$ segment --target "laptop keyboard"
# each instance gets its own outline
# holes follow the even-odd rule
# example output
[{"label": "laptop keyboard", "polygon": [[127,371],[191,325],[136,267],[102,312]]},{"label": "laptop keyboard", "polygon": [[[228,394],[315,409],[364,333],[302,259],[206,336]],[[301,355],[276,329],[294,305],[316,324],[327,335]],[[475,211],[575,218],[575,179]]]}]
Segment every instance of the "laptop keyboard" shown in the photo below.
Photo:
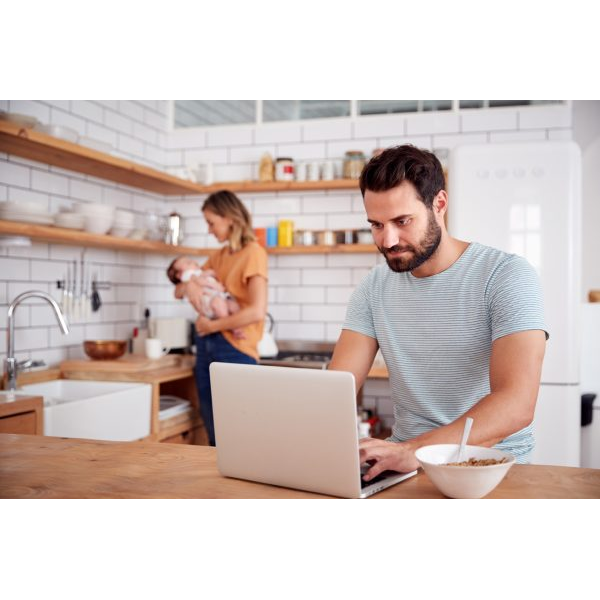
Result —
[{"label": "laptop keyboard", "polygon": [[368,468],[361,468],[361,490],[371,485],[387,479],[392,476],[398,475],[398,473],[394,471],[389,471],[391,470],[384,471],[372,479],[368,481],[364,481],[362,477],[367,472]]}]

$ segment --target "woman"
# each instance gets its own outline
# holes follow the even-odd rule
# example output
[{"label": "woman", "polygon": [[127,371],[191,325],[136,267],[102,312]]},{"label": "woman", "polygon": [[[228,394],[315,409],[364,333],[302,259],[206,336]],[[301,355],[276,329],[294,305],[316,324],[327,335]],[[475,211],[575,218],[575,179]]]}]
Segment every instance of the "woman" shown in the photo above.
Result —
[{"label": "woman", "polygon": [[[240,307],[238,312],[222,318],[210,319],[200,315],[196,321],[196,358],[195,375],[200,404],[200,410],[208,435],[210,445],[215,446],[215,439],[209,371],[209,365],[214,361],[247,364],[256,364],[259,358],[258,345],[262,335],[267,303],[268,258],[265,249],[258,244],[252,230],[251,218],[246,208],[236,195],[224,190],[211,194],[203,204],[202,211],[208,225],[208,231],[221,243],[228,242],[225,246],[211,255],[201,268],[214,270],[217,278],[237,301]],[[242,336],[232,334],[234,329],[242,332]]]}]

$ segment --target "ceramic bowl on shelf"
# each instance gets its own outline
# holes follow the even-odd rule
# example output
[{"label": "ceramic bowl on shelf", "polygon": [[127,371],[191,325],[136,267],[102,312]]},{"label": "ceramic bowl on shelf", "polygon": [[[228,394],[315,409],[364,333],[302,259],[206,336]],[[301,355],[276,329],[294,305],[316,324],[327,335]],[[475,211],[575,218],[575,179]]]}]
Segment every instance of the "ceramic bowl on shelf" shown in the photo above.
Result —
[{"label": "ceramic bowl on shelf", "polygon": [[86,216],[109,217],[113,220],[115,213],[115,206],[106,205],[99,203],[86,202],[76,204],[74,208],[75,212],[85,214]]},{"label": "ceramic bowl on shelf", "polygon": [[65,228],[74,229],[80,230],[84,228],[85,224],[85,215],[79,213],[67,212],[60,212],[54,216],[54,222],[56,226]]},{"label": "ceramic bowl on shelf", "polygon": [[85,354],[89,357],[96,360],[114,360],[124,355],[127,348],[127,340],[87,340],[83,342]]},{"label": "ceramic bowl on shelf", "polygon": [[104,216],[85,215],[85,223],[84,228],[86,232],[97,234],[106,234],[111,228],[113,224],[113,218]]},{"label": "ceramic bowl on shelf", "polygon": [[514,456],[494,448],[466,445],[464,460],[455,465],[459,444],[440,444],[420,447],[415,453],[416,458],[431,481],[440,492],[451,498],[470,499],[481,498],[487,495],[499,484],[516,461]]}]

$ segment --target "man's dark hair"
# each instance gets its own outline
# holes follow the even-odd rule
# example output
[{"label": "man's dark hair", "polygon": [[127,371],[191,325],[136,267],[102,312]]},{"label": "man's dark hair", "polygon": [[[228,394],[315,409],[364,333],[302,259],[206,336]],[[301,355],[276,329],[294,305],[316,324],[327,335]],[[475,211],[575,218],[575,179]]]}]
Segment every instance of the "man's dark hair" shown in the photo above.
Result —
[{"label": "man's dark hair", "polygon": [[380,154],[372,158],[363,169],[359,181],[361,192],[364,198],[366,190],[377,192],[386,191],[398,186],[404,181],[408,181],[414,185],[421,201],[425,204],[428,209],[432,208],[433,200],[440,190],[445,189],[445,181],[442,167],[438,159],[432,152],[407,144],[386,149]]},{"label": "man's dark hair", "polygon": [[175,268],[175,264],[180,257],[176,257],[170,264],[167,269],[167,276],[169,279],[173,284],[177,284],[181,282],[181,281],[177,274],[177,269]]}]

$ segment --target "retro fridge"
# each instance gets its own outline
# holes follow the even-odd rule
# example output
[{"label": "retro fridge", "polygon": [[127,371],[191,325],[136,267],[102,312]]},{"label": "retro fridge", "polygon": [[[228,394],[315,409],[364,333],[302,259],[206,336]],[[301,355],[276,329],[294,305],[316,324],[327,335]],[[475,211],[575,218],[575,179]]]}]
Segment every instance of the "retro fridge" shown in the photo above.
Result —
[{"label": "retro fridge", "polygon": [[536,446],[532,459],[532,463],[571,466],[579,466],[580,462],[579,315],[581,300],[580,278],[581,262],[580,238],[581,233],[581,158],[578,146],[572,142],[549,141],[541,142],[503,143],[459,146],[451,153],[449,169],[449,189],[448,228],[451,236],[468,241],[475,241],[523,256],[537,269],[543,289],[545,318],[550,338],[547,344],[534,423]]}]

